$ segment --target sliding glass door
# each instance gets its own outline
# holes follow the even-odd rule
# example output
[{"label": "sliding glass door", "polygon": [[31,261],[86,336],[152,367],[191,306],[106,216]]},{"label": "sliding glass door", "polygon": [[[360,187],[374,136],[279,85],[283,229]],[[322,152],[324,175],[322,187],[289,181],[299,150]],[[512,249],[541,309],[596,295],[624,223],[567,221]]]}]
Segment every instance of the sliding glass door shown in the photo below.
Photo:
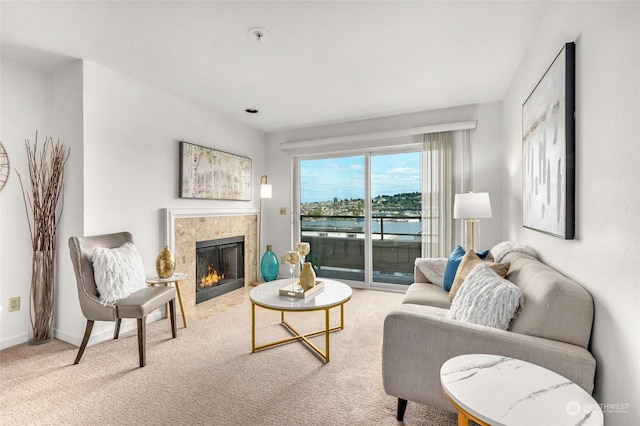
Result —
[{"label": "sliding glass door", "polygon": [[357,156],[304,160],[299,161],[300,234],[301,240],[310,243],[311,251],[306,260],[312,262],[318,277],[334,278],[359,282],[365,282],[365,231],[364,226],[365,210],[364,206],[366,179],[366,157],[361,155]]},{"label": "sliding glass door", "polygon": [[421,154],[417,152],[379,155],[371,156],[371,213],[372,281],[383,283],[410,284],[413,280],[413,269],[415,258],[421,257],[422,237],[422,223],[421,218],[422,204],[421,181]]},{"label": "sliding glass door", "polygon": [[421,255],[422,234],[421,211],[422,207],[421,186],[421,152],[397,152],[380,154],[365,153],[361,155],[298,160],[300,222],[299,226],[300,240],[310,242],[311,252],[307,259],[313,263],[318,276],[358,282],[365,286],[380,284],[410,284],[413,280],[413,267],[415,258]]}]

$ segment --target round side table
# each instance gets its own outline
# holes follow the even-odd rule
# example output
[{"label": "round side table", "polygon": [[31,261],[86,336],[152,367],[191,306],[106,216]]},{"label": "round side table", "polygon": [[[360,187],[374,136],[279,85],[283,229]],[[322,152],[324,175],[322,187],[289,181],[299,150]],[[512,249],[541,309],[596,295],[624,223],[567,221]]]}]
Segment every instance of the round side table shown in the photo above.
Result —
[{"label": "round side table", "polygon": [[187,319],[184,310],[179,281],[188,277],[186,273],[175,272],[171,277],[165,278],[161,278],[156,275],[148,275],[146,278],[146,283],[150,285],[154,285],[163,284],[167,286],[172,283],[174,283],[176,288],[181,314],[182,315],[184,328],[188,328]]},{"label": "round side table", "polygon": [[446,395],[458,411],[458,425],[467,425],[470,419],[481,425],[504,426],[567,425],[602,426],[604,422],[603,413],[598,403],[583,389],[568,379],[552,371],[532,363],[508,357],[484,354],[468,354],[451,358],[442,365],[440,372],[441,384]]}]

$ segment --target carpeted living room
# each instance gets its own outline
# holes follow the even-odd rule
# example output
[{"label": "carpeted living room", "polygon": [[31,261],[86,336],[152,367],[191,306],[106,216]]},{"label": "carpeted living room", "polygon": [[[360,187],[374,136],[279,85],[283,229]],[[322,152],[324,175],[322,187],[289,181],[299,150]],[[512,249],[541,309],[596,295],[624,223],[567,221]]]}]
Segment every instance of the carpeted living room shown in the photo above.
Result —
[{"label": "carpeted living room", "polygon": [[325,425],[585,424],[630,425],[640,414],[639,270],[634,260],[640,198],[630,189],[638,180],[640,121],[640,1],[140,1],[55,1],[0,1],[0,424],[208,424]]}]

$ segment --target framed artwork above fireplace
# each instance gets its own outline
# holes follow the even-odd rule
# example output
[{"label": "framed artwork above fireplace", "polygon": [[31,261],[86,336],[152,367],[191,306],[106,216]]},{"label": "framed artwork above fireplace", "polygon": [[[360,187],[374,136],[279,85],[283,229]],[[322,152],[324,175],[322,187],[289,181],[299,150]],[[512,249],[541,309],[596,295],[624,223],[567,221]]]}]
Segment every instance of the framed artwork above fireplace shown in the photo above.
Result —
[{"label": "framed artwork above fireplace", "polygon": [[522,108],[522,154],[523,186],[522,196],[523,226],[564,239],[573,239],[575,232],[575,43],[566,43],[527,99]]},{"label": "framed artwork above fireplace", "polygon": [[251,188],[252,162],[250,158],[245,157],[186,142],[180,142],[180,177],[179,194],[180,198],[231,200],[251,201]]}]

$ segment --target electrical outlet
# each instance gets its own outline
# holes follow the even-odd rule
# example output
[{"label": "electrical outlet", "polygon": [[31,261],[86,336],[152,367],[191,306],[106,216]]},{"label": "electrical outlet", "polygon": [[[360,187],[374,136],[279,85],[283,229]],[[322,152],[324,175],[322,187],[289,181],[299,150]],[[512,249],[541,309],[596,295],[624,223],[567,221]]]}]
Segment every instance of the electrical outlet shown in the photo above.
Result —
[{"label": "electrical outlet", "polygon": [[20,297],[9,298],[9,312],[17,311],[20,310]]},{"label": "electrical outlet", "polygon": [[286,207],[280,207],[280,215],[286,215]]}]

